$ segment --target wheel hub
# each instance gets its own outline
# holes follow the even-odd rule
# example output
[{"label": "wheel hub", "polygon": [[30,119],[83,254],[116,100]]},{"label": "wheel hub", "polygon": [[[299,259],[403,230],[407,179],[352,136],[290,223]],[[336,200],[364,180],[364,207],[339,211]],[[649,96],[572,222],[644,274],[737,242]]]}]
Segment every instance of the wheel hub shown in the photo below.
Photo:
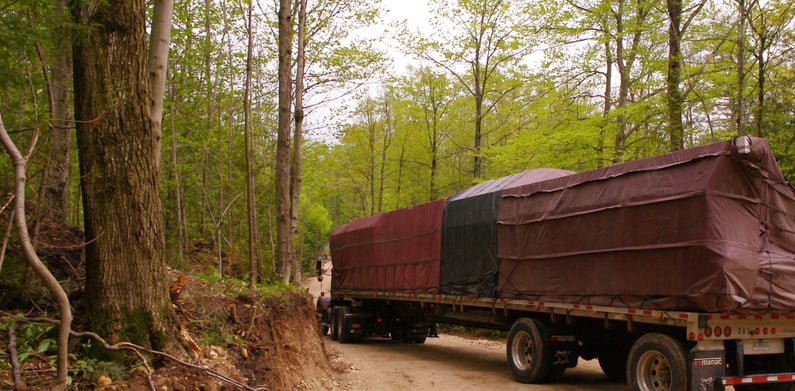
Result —
[{"label": "wheel hub", "polygon": [[533,348],[534,348],[532,340],[527,333],[522,332],[516,335],[516,336],[513,340],[512,359],[516,367],[526,371],[531,368],[534,359],[533,356]]},{"label": "wheel hub", "polygon": [[643,354],[640,359],[637,368],[637,377],[639,381],[639,385],[642,391],[672,391],[672,377],[670,365],[665,357],[658,352],[648,351]]}]

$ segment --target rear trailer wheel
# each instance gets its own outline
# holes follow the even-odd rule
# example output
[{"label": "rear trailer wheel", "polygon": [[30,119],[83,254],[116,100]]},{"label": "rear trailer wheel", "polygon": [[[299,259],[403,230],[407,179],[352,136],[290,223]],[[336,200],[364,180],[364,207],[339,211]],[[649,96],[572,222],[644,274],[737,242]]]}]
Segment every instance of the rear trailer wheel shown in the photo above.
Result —
[{"label": "rear trailer wheel", "polygon": [[339,322],[339,309],[335,306],[331,311],[330,321],[331,333],[332,340],[339,340],[339,333],[340,329]]},{"label": "rear trailer wheel", "polygon": [[545,325],[536,319],[526,318],[521,318],[514,323],[509,333],[506,346],[508,363],[514,379],[518,382],[525,383],[537,383],[545,381],[549,378],[552,359],[552,350],[550,344],[549,333]]},{"label": "rear trailer wheel", "polygon": [[632,389],[638,391],[687,391],[688,376],[687,363],[687,355],[683,346],[680,342],[669,336],[662,334],[652,333],[643,336],[637,340],[630,350],[627,363],[627,378]]},{"label": "rear trailer wheel", "polygon": [[346,320],[346,314],[351,313],[351,308],[348,306],[343,306],[339,308],[338,319],[338,326],[339,330],[338,335],[339,341],[342,343],[348,343],[353,341],[353,337],[350,330],[350,326]]}]

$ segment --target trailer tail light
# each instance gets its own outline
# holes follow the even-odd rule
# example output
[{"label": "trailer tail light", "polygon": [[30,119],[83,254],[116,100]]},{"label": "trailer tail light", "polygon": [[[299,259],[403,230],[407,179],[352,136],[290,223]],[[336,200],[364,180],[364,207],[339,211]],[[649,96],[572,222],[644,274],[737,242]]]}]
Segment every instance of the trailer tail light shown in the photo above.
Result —
[{"label": "trailer tail light", "polygon": [[[688,336],[688,340],[701,340],[704,338],[716,337],[717,338],[722,337],[729,338],[732,334],[732,329],[728,326],[723,327],[719,326],[715,326],[713,327],[707,327],[703,329],[701,333],[695,334],[691,332]],[[754,331],[757,333],[766,333],[776,334],[777,330],[773,328],[769,330],[766,328],[764,329],[758,329]]]}]

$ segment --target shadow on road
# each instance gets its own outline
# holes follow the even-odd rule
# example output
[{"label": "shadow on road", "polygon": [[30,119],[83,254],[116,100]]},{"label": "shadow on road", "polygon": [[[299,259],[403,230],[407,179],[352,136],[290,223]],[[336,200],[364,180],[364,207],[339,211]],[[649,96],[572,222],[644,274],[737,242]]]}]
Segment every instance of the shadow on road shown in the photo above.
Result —
[{"label": "shadow on road", "polygon": [[[605,377],[595,360],[591,361],[580,360],[577,367],[567,369],[563,376],[548,384],[525,385],[513,381],[506,359],[505,346],[493,341],[472,341],[453,336],[441,335],[439,339],[429,338],[425,344],[412,344],[386,339],[375,338],[349,344],[341,344],[326,336],[325,343],[342,351],[346,356],[365,357],[377,357],[378,361],[397,371],[411,372],[418,375],[421,373],[453,375],[467,385],[466,389],[479,389],[477,384],[490,385],[499,385],[492,390],[547,390],[566,391],[595,390],[628,391],[629,387],[625,384],[611,381]],[[361,364],[363,370],[368,370],[366,362]]]}]

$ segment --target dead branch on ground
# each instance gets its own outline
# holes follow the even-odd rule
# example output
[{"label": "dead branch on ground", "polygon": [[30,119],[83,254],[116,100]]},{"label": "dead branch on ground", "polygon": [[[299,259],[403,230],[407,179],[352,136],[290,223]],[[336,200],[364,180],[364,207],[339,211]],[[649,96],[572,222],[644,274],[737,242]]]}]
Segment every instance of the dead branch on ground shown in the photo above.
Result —
[{"label": "dead branch on ground", "polygon": [[[146,370],[151,391],[156,391],[151,375],[153,371],[143,353],[164,357],[180,365],[196,370],[230,385],[242,390],[251,391],[269,391],[269,387],[254,387],[244,384],[218,372],[202,366],[185,361],[171,354],[165,352],[154,350],[129,342],[120,342],[112,345],[105,341],[102,337],[95,333],[87,331],[81,332],[71,330],[70,334],[75,337],[85,338],[84,337],[93,339],[102,344],[105,349],[115,351],[128,350],[137,355],[144,365]],[[30,322],[42,322],[58,324],[58,320],[46,318],[22,318],[15,315],[0,311],[0,312],[12,317],[16,320]]]}]

